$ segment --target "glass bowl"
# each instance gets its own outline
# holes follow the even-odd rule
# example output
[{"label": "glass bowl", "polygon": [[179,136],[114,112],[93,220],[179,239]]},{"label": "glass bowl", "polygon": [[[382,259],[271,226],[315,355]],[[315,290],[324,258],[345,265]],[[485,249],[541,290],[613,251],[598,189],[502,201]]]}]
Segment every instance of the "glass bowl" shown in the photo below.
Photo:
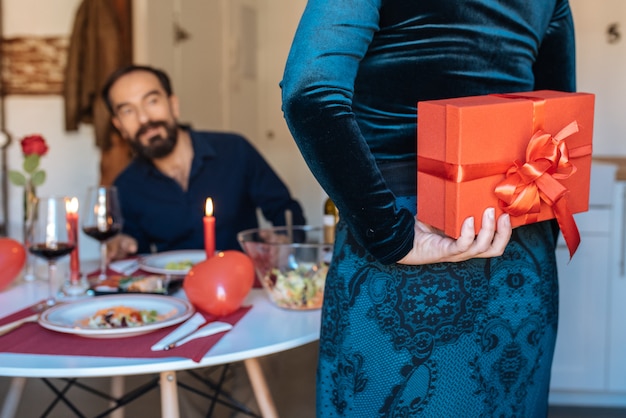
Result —
[{"label": "glass bowl", "polygon": [[332,244],[324,243],[322,227],[310,226],[294,226],[290,228],[286,227],[262,228],[246,230],[239,233],[237,237],[240,244],[244,251],[253,261],[257,275],[263,287],[274,304],[281,308],[298,310],[317,309],[322,306],[325,281],[332,254]]}]

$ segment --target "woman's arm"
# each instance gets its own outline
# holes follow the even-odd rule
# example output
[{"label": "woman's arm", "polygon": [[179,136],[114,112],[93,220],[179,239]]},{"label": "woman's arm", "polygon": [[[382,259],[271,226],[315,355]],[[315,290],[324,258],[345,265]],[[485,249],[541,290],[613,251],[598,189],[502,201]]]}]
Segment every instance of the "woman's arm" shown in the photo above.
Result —
[{"label": "woman's arm", "polygon": [[394,262],[406,255],[412,246],[414,220],[411,212],[396,208],[394,194],[388,189],[357,123],[351,107],[355,80],[358,68],[378,27],[378,11],[381,1],[371,0],[350,1],[342,0],[313,0],[308,3],[294,39],[281,85],[283,90],[283,109],[287,123],[311,171],[334,202],[357,240],[374,256],[385,263]]},{"label": "woman's arm", "polygon": [[540,47],[536,61],[533,67],[533,72],[535,76],[535,90],[547,89],[573,92],[576,88],[574,25],[568,0],[558,0],[557,4],[552,18]]}]

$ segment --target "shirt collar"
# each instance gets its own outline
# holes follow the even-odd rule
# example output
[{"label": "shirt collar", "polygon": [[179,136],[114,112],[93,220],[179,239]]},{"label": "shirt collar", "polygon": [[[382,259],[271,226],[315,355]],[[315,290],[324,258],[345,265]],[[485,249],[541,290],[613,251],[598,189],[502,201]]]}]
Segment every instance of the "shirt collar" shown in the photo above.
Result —
[{"label": "shirt collar", "polygon": [[210,140],[209,141],[196,131],[190,129],[189,132],[194,152],[190,174],[191,179],[197,171],[200,170],[205,160],[209,160],[215,158],[216,154],[217,154],[215,149]]},{"label": "shirt collar", "polygon": [[216,150],[211,142],[202,137],[202,134],[196,131],[192,130],[188,130],[192,142],[192,146],[194,150],[194,161],[197,157],[201,159],[207,158],[211,158],[216,156]]}]

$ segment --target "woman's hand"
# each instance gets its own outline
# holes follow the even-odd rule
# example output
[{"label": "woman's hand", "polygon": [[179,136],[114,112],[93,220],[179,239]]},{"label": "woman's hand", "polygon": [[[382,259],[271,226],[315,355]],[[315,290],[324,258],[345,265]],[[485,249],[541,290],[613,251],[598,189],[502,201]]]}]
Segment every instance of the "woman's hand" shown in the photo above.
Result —
[{"label": "woman's hand", "polygon": [[502,255],[510,239],[512,231],[509,215],[505,213],[499,217],[496,224],[494,208],[487,208],[483,213],[481,229],[476,236],[473,217],[467,218],[464,222],[461,229],[461,235],[457,240],[444,236],[440,232],[416,219],[414,244],[412,249],[405,257],[398,261],[399,264],[416,265],[428,264],[440,262],[457,262],[475,258],[488,258]]}]

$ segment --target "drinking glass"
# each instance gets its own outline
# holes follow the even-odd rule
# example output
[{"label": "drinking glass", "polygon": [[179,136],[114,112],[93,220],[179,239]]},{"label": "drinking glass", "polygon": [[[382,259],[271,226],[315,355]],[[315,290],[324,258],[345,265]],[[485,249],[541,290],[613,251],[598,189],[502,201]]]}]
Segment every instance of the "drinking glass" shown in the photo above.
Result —
[{"label": "drinking glass", "polygon": [[48,264],[48,275],[49,293],[45,304],[49,306],[56,304],[56,290],[57,282],[55,277],[56,271],[56,261],[60,258],[71,253],[76,245],[74,234],[71,233],[67,215],[67,204],[70,199],[66,197],[46,197],[37,199],[36,205],[32,214],[33,218],[29,226],[29,252],[38,257],[46,259]]},{"label": "drinking glass", "polygon": [[100,242],[100,271],[98,279],[104,281],[107,277],[108,260],[107,251],[107,241],[120,233],[122,228],[123,221],[118,197],[117,188],[113,186],[93,186],[88,189],[87,198],[83,204],[82,228],[83,232],[88,236]]}]

